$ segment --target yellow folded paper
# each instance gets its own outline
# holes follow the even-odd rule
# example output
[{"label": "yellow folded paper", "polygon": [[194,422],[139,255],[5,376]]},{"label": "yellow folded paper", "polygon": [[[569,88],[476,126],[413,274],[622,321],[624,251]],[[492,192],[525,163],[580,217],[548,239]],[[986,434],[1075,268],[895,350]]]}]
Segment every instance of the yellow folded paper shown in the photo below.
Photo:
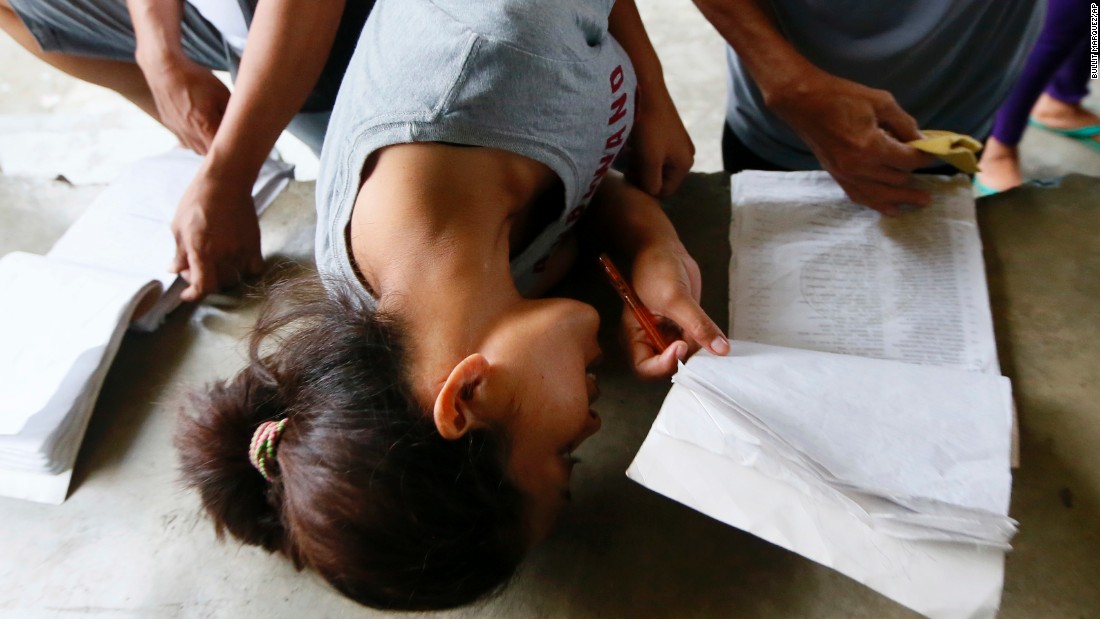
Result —
[{"label": "yellow folded paper", "polygon": [[924,152],[934,155],[965,173],[974,174],[980,170],[975,155],[982,148],[982,144],[970,136],[942,130],[922,130],[924,138],[908,142],[908,144]]}]

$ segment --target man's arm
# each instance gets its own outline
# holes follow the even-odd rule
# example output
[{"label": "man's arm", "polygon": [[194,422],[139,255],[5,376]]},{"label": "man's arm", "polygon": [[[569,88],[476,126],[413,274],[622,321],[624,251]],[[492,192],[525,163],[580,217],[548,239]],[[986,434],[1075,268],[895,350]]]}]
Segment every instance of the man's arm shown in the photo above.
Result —
[{"label": "man's arm", "polygon": [[224,175],[255,177],[278,137],[303,104],[320,76],[332,47],[345,5],[345,0],[265,0],[259,3],[253,20],[230,102],[208,155],[209,167]]},{"label": "man's arm", "polygon": [[634,129],[630,138],[632,152],[629,169],[630,180],[649,194],[656,196],[667,196],[676,189],[690,170],[694,160],[695,149],[665,85],[662,67],[645,30],[634,0],[617,0],[609,16],[609,30],[630,58],[638,80],[638,89]]},{"label": "man's arm", "polygon": [[704,15],[734,49],[760,90],[769,109],[785,121],[813,152],[825,170],[830,172],[852,200],[887,214],[898,214],[902,205],[924,205],[930,200],[929,193],[909,187],[913,170],[930,165],[934,159],[903,143],[921,137],[916,121],[898,105],[891,93],[867,87],[830,74],[812,64],[779,31],[773,18],[760,0],[693,0]]},{"label": "man's arm", "polygon": [[182,0],[127,0],[137,44],[135,58],[145,77],[155,102],[160,122],[177,136],[181,144],[200,154],[205,154],[212,141],[230,98],[229,90],[207,69],[190,60],[184,53],[181,41]]},{"label": "man's arm", "polygon": [[[224,107],[224,116],[210,107],[195,106],[175,117],[178,125],[188,126],[189,130],[177,130],[162,111],[162,121],[180,137],[184,144],[207,156],[179,206],[173,224],[178,253],[170,269],[180,273],[191,284],[180,297],[194,301],[262,268],[258,224],[251,196],[251,186],[279,135],[302,105],[320,75],[332,46],[343,10],[344,0],[317,2],[310,0],[265,0],[257,6],[233,93]],[[173,75],[181,65],[191,74],[201,73],[216,82],[212,74],[184,58],[179,43],[181,0],[128,0],[138,40],[138,60],[152,88],[159,75]],[[205,77],[176,83],[154,92],[159,111],[174,108],[161,100],[193,102],[212,89]]]}]

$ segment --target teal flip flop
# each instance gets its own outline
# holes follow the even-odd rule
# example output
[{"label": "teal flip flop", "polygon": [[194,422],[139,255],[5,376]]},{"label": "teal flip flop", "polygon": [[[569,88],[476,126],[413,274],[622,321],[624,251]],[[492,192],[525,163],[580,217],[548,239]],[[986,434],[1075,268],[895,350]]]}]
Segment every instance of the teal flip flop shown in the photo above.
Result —
[{"label": "teal flip flop", "polygon": [[994,195],[1001,192],[981,182],[976,174],[975,174],[973,178],[972,184],[976,194],[976,197],[984,197]]},{"label": "teal flip flop", "polygon": [[1029,118],[1028,124],[1049,132],[1078,141],[1092,149],[1100,152],[1100,141],[1093,139],[1096,136],[1100,135],[1100,125],[1094,125],[1073,129],[1065,129],[1053,127],[1045,124],[1033,118]]}]

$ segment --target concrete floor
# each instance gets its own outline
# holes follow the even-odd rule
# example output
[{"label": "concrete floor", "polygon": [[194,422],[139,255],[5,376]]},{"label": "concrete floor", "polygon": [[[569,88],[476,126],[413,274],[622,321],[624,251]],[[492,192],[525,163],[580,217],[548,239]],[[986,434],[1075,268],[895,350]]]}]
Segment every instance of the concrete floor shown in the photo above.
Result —
[{"label": "concrete floor", "polygon": [[[361,609],[333,592],[315,576],[296,573],[285,561],[249,547],[217,542],[194,497],[178,488],[170,440],[180,392],[234,372],[243,360],[240,339],[256,316],[257,302],[237,293],[176,312],[157,334],[127,336],[103,389],[78,461],[70,499],[59,507],[0,499],[0,619],[72,617],[370,617],[387,615]],[[1002,366],[1014,382],[1022,426],[1022,466],[1015,476],[1012,512],[1022,525],[1007,566],[1002,618],[1100,618],[1100,357],[1100,208],[1100,180],[1074,176],[1057,189],[1025,188],[980,202]],[[602,339],[609,358],[601,374],[603,431],[585,445],[574,481],[574,505],[551,540],[532,554],[512,587],[480,606],[438,615],[445,617],[914,617],[903,608],[836,573],[681,507],[630,482],[623,474],[663,399],[667,384],[638,384],[629,377],[608,324]],[[91,180],[104,177],[165,135],[108,93],[64,79],[0,39],[0,116],[0,129],[0,236],[0,251],[45,251],[97,192],[99,187],[50,180],[59,174]],[[671,89],[698,147],[697,171],[718,170],[718,136],[724,103],[722,44],[690,5],[639,1],[666,67]],[[704,305],[724,326],[729,195],[723,174],[695,174],[667,207],[704,271]],[[262,220],[265,252],[273,263],[309,264],[313,237],[313,183],[296,181]],[[1047,135],[1028,133],[1024,142],[1026,173],[1043,178],[1078,172],[1100,178],[1100,154]],[[615,316],[616,301],[597,279],[585,277],[576,290]],[[289,146],[306,169],[311,161]],[[45,144],[28,153],[23,143]]]}]

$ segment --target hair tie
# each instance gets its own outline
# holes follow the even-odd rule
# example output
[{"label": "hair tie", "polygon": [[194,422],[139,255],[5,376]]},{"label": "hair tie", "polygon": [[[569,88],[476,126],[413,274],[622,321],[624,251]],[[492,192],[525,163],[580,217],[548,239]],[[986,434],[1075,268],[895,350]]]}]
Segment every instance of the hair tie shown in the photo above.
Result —
[{"label": "hair tie", "polygon": [[267,468],[269,462],[274,463],[277,445],[287,420],[283,419],[279,421],[265,421],[258,426],[252,437],[249,449],[249,458],[251,463],[265,480],[271,481],[271,476]]}]

